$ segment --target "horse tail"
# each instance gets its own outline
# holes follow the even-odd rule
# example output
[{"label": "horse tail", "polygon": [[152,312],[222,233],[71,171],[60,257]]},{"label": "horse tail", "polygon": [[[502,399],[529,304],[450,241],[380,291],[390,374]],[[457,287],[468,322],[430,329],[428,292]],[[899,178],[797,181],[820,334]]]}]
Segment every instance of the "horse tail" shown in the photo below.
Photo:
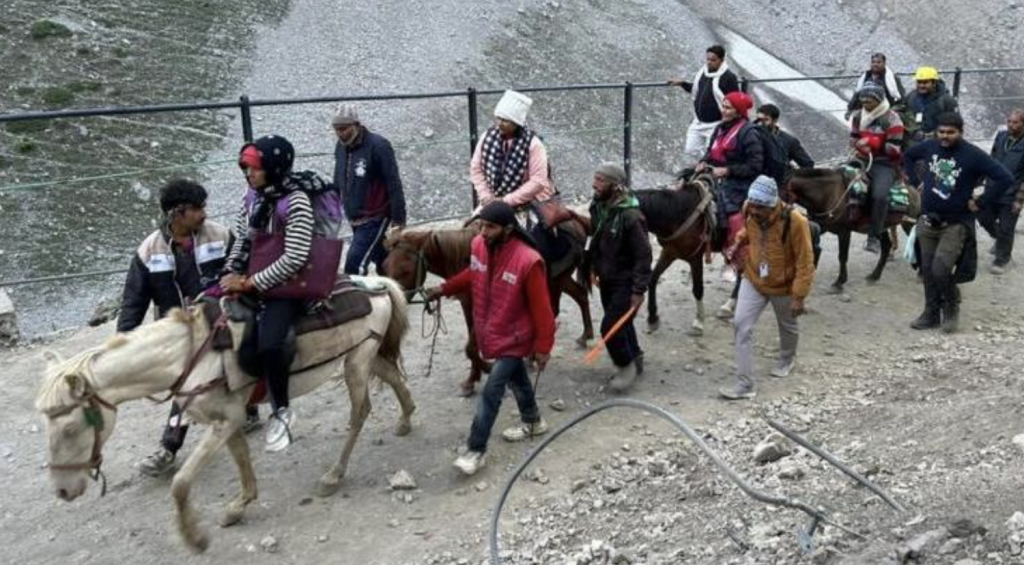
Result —
[{"label": "horse tail", "polygon": [[399,284],[390,278],[380,277],[376,279],[386,287],[391,303],[391,316],[384,336],[378,354],[387,359],[398,363],[401,353],[401,342],[409,327],[408,316],[408,304],[405,296],[405,292]]}]

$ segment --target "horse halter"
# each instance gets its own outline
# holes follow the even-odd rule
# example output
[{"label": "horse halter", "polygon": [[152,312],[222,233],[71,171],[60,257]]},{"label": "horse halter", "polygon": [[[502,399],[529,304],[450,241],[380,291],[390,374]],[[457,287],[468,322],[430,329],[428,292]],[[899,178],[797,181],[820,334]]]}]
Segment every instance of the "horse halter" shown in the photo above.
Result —
[{"label": "horse halter", "polygon": [[102,409],[106,408],[116,413],[117,407],[97,394],[90,383],[83,378],[85,385],[85,392],[75,403],[47,416],[51,420],[70,413],[77,409],[82,408],[85,422],[93,431],[93,443],[90,457],[86,462],[72,463],[48,463],[49,469],[59,471],[87,471],[90,479],[96,482],[101,482],[101,496],[105,496],[107,488],[106,478],[101,469],[103,459],[101,451],[102,447],[101,434],[105,426]]},{"label": "horse halter", "polygon": [[[391,247],[398,250],[412,254],[415,258],[414,283],[415,287],[406,291],[407,301],[410,304],[416,304],[415,298],[420,296],[422,303],[426,304],[424,287],[429,268],[428,261],[424,251],[404,241],[400,240],[394,243]],[[436,238],[436,234],[432,237]]]}]

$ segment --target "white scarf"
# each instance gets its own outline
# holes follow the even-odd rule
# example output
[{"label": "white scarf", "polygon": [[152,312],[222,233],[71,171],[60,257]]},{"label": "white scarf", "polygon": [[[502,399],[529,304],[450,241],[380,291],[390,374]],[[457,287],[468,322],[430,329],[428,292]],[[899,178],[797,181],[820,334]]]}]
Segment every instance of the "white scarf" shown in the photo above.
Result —
[{"label": "white scarf", "polygon": [[695,76],[693,82],[694,88],[698,88],[700,80],[704,75],[712,79],[711,85],[713,94],[718,104],[721,105],[725,95],[720,88],[719,83],[721,77],[728,69],[727,62],[723,61],[717,71],[713,72],[708,71],[707,65],[702,66]]},{"label": "white scarf", "polygon": [[865,131],[871,124],[890,110],[890,105],[887,99],[883,99],[874,110],[869,112],[863,108],[860,110],[861,114],[860,119],[860,130]]},{"label": "white scarf", "polygon": [[[885,70],[884,85],[888,95],[891,97],[894,102],[899,102],[901,98],[900,92],[896,82],[896,77],[894,72],[887,67]],[[856,91],[859,92],[866,82],[868,77],[872,74],[870,70],[862,74],[856,86]]]}]

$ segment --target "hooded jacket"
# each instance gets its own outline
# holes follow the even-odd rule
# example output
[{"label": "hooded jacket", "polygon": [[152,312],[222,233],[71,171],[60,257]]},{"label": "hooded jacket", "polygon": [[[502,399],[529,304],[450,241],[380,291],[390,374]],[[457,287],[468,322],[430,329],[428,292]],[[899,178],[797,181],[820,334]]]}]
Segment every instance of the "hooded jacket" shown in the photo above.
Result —
[{"label": "hooded jacket", "polygon": [[591,243],[587,252],[586,265],[599,277],[601,286],[612,285],[630,285],[634,295],[643,295],[647,291],[651,276],[652,253],[645,219],[639,208],[639,202],[634,195],[628,193],[609,206],[597,200],[589,206],[592,225]]}]

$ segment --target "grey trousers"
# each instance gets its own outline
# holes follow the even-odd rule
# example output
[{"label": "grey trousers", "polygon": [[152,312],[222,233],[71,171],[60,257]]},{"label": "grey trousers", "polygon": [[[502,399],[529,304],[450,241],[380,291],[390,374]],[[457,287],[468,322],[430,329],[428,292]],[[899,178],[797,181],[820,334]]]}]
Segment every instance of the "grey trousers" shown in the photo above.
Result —
[{"label": "grey trousers", "polygon": [[734,316],[735,360],[737,375],[741,382],[752,385],[753,363],[753,337],[754,329],[762,312],[769,303],[772,305],[778,326],[780,342],[779,363],[789,363],[795,357],[799,335],[797,319],[791,314],[792,296],[763,296],[745,277],[741,283]]}]

